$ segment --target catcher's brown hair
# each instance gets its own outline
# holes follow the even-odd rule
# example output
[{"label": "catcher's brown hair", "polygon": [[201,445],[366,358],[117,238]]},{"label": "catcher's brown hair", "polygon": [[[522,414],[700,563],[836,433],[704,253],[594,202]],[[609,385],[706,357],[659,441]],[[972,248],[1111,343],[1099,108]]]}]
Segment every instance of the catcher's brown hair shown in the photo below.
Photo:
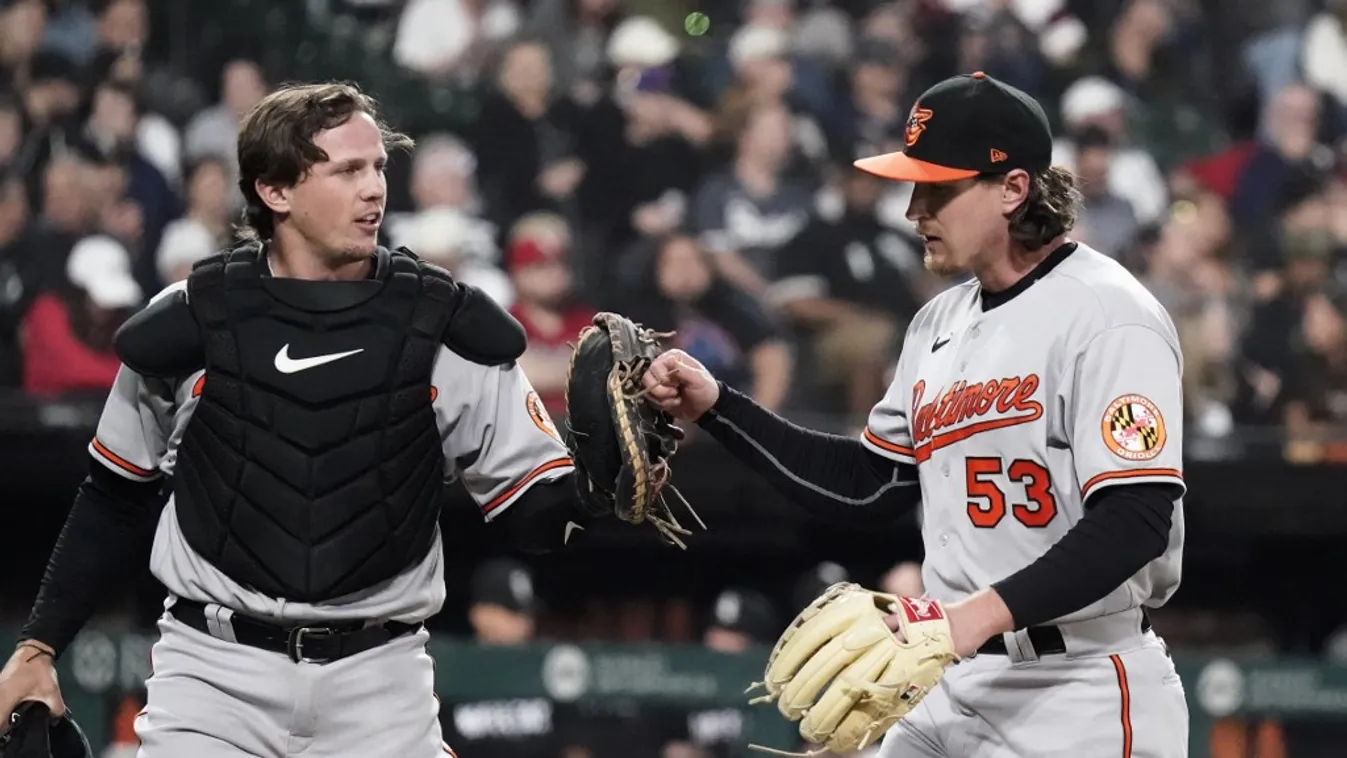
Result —
[{"label": "catcher's brown hair", "polygon": [[269,240],[275,232],[274,214],[262,201],[256,189],[256,182],[276,186],[294,186],[316,164],[326,160],[329,156],[313,142],[318,133],[342,125],[358,112],[368,114],[380,128],[386,150],[411,149],[414,145],[412,138],[389,128],[380,115],[376,101],[353,84],[344,81],[314,84],[291,84],[282,86],[259,102],[243,119],[239,128],[237,154],[239,169],[239,186],[245,200],[243,222],[238,231],[242,239]]}]

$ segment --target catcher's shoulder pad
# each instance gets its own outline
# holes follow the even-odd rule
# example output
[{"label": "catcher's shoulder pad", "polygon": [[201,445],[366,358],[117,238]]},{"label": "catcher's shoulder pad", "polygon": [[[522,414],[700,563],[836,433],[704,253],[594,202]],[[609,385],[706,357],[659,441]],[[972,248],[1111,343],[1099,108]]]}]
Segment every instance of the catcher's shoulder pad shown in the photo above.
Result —
[{"label": "catcher's shoulder pad", "polygon": [[202,332],[188,302],[187,282],[183,281],[169,286],[156,295],[146,306],[126,320],[114,335],[113,346],[118,358],[129,368],[144,376],[163,377],[181,376],[191,373],[205,366],[205,348]]},{"label": "catcher's shoulder pad", "polygon": [[523,325],[483,291],[475,286],[454,280],[446,270],[416,257],[404,248],[397,250],[415,259],[423,277],[423,289],[428,296],[444,299],[452,310],[442,336],[442,345],[472,362],[488,366],[507,365],[517,360],[528,346]]}]

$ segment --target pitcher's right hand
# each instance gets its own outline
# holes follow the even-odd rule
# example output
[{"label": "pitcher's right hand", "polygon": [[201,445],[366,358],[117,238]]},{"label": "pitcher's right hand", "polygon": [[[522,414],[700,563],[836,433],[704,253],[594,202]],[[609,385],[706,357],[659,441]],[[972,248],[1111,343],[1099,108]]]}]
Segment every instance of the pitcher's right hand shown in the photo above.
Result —
[{"label": "pitcher's right hand", "polygon": [[716,380],[705,366],[682,350],[674,349],[658,355],[642,378],[649,400],[679,421],[694,423],[718,402],[720,390]]}]

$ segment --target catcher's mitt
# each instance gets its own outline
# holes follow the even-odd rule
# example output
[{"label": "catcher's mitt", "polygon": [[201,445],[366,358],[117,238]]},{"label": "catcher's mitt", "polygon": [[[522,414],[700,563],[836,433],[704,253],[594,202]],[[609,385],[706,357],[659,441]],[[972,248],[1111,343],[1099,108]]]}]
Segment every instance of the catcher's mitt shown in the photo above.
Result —
[{"label": "catcher's mitt", "polygon": [[686,548],[679,536],[691,533],[679,524],[665,499],[666,492],[676,495],[697,519],[697,515],[668,482],[669,462],[684,434],[669,415],[645,399],[642,377],[660,351],[659,340],[671,336],[645,329],[619,314],[601,312],[581,331],[570,362],[566,388],[567,422],[566,443],[573,457],[581,502],[596,515],[616,514],[620,519],[635,524],[650,522],[667,541]]},{"label": "catcher's mitt", "polygon": [[10,716],[4,732],[0,736],[0,758],[92,758],[93,752],[82,730],[68,713],[58,719],[53,719],[47,705],[36,701],[27,701],[20,704]]},{"label": "catcher's mitt", "polygon": [[[939,602],[922,598],[908,598],[872,591],[853,583],[842,582],[833,585],[804,609],[784,632],[771,652],[763,681],[749,688],[765,687],[767,694],[749,701],[755,703],[776,701],[779,712],[792,721],[800,721],[800,736],[821,748],[836,755],[856,752],[873,743],[920,702],[941,677],[946,667],[957,661],[949,625]],[[895,613],[900,621],[901,640],[886,626],[885,617]],[[796,755],[754,745],[761,752]]]}]

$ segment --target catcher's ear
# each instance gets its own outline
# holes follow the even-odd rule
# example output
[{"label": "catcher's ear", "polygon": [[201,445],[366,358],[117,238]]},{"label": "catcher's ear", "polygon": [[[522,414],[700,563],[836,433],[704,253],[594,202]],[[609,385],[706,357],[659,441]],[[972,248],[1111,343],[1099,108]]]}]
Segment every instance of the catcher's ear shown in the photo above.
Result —
[{"label": "catcher's ear", "polygon": [[476,287],[458,282],[455,286],[459,288],[459,301],[442,337],[443,344],[451,350],[475,363],[491,366],[508,364],[518,359],[526,348],[526,337],[522,325],[495,301]]}]

